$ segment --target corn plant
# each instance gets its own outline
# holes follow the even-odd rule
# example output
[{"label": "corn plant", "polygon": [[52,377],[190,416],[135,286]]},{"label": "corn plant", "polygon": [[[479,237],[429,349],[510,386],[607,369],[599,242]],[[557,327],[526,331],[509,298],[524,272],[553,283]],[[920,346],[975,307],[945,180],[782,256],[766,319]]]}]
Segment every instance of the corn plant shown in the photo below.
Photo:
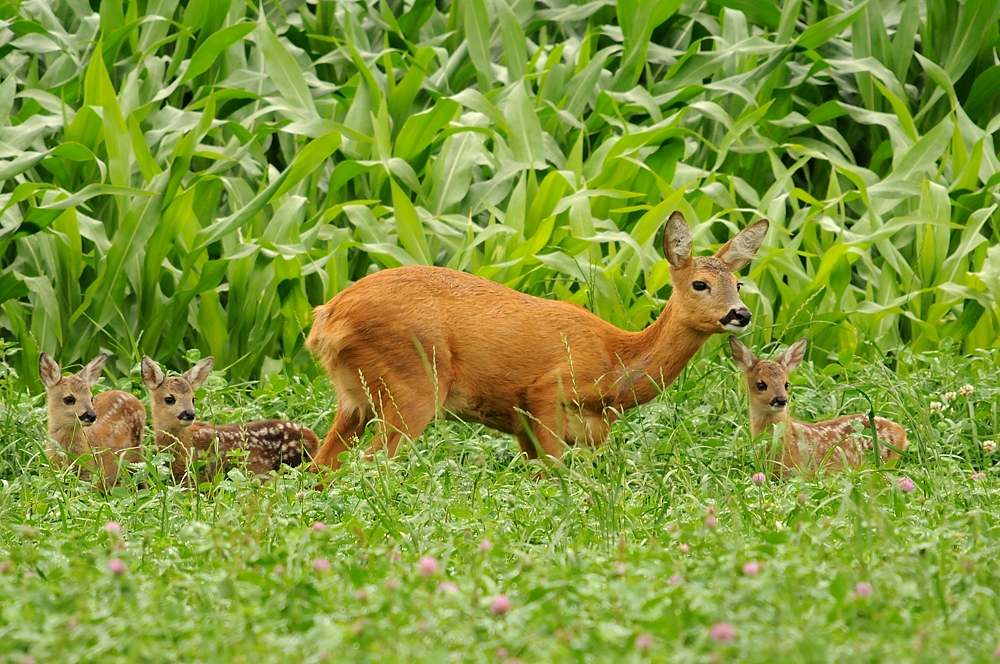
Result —
[{"label": "corn plant", "polygon": [[0,334],[19,345],[18,372],[30,384],[39,350],[57,352],[65,365],[111,349],[126,373],[141,352],[179,368],[189,347],[210,354],[239,381],[284,369],[316,371],[302,345],[312,309],[373,270],[408,264],[436,264],[469,271],[529,293],[576,301],[618,325],[636,330],[648,322],[671,291],[667,265],[657,251],[659,227],[673,209],[683,210],[703,251],[761,215],[772,220],[773,230],[746,280],[759,342],[811,336],[812,360],[823,364],[884,356],[904,345],[922,351],[951,337],[965,350],[996,347],[1000,323],[1000,251],[997,247],[999,163],[993,137],[1000,124],[996,54],[1000,0],[784,0],[627,0],[580,3],[503,0],[277,3],[257,6],[223,0],[103,0],[98,7],[72,0],[32,0],[0,6]]}]

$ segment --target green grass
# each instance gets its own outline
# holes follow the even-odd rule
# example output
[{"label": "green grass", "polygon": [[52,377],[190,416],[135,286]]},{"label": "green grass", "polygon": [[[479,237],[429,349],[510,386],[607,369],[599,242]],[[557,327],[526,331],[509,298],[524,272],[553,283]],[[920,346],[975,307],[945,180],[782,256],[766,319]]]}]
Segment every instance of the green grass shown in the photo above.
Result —
[{"label": "green grass", "polygon": [[[996,396],[1000,373],[988,354],[958,359],[951,350],[895,357],[894,372],[881,365],[850,364],[836,380],[808,364],[793,375],[793,413],[806,420],[865,409],[858,387],[875,400],[879,412],[903,422],[911,436],[910,452],[897,469],[876,468],[752,485],[762,444],[748,439],[742,379],[729,359],[712,347],[701,354],[661,398],[622,419],[604,448],[571,450],[567,466],[542,477],[518,456],[512,439],[463,423],[438,422],[392,461],[363,462],[357,453],[320,493],[311,489],[316,477],[290,469],[263,485],[234,469],[197,492],[153,481],[148,491],[122,487],[105,497],[70,476],[54,475],[40,456],[45,424],[41,400],[7,388],[3,415],[16,423],[1,430],[4,465],[0,493],[0,642],[0,662],[171,661],[503,661],[502,652],[525,661],[975,662],[989,660],[1000,639],[1000,528],[994,507],[1000,492],[1000,475],[980,443],[998,432]],[[230,385],[215,375],[198,403],[220,421],[281,413],[325,431],[333,402],[325,384],[274,376],[262,386]],[[968,382],[976,389],[970,397],[958,397],[944,414],[929,413],[928,403]],[[731,622],[737,635],[732,643],[715,643],[708,631],[717,622]],[[440,561],[440,572],[425,579],[418,570],[424,555]],[[489,605],[501,593],[510,599],[512,611],[495,617]],[[918,487],[906,495],[896,487],[904,475]],[[121,522],[120,538],[103,531],[107,521]],[[651,635],[651,650],[637,649],[636,636]],[[858,597],[855,584],[871,583],[872,596]],[[108,571],[112,558],[126,564],[124,575]],[[754,577],[742,571],[751,560],[761,565]],[[318,557],[331,563],[328,572],[313,568]],[[447,580],[459,588],[450,594],[440,587]],[[719,524],[705,527],[712,512]]]}]

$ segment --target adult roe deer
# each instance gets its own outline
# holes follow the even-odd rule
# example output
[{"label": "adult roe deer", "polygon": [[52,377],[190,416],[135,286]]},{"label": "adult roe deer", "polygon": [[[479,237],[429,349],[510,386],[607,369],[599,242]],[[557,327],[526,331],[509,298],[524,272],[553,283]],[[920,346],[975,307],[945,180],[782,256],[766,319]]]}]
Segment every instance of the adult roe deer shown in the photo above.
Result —
[{"label": "adult roe deer", "polygon": [[195,420],[194,393],[209,377],[214,361],[213,356],[203,359],[182,375],[167,377],[155,361],[144,355],[141,365],[142,379],[150,394],[155,440],[158,449],[175,448],[172,470],[175,479],[179,480],[185,475],[191,461],[217,449],[220,457],[224,460],[229,451],[247,450],[249,469],[257,475],[279,469],[282,463],[295,467],[315,455],[319,444],[317,436],[308,428],[293,422],[281,420],[265,420],[229,425],[217,425]]},{"label": "adult roe deer", "polygon": [[[778,422],[786,422],[785,438],[775,468],[778,474],[786,474],[794,468],[809,470],[823,464],[830,469],[841,469],[845,464],[854,467],[860,466],[866,451],[873,449],[873,439],[859,434],[856,423],[870,432],[870,423],[868,414],[853,414],[813,424],[802,422],[791,418],[788,413],[788,377],[803,361],[807,342],[804,338],[791,346],[775,361],[760,360],[737,337],[730,337],[730,345],[735,362],[746,376],[749,398],[751,434],[755,437],[769,430]],[[903,426],[882,417],[875,417],[875,428],[883,461],[900,456],[895,450],[904,450],[908,443]]]},{"label": "adult roe deer", "polygon": [[659,319],[640,333],[616,328],[578,305],[526,295],[474,275],[443,268],[418,266],[389,269],[366,276],[315,310],[314,324],[305,344],[326,367],[337,393],[337,414],[313,465],[339,467],[338,455],[362,434],[368,421],[378,416],[377,432],[369,455],[383,446],[392,457],[403,433],[416,439],[440,411],[515,435],[524,455],[537,458],[536,441],[543,454],[560,459],[565,441],[600,444],[622,411],[649,401],[673,380],[711,334],[745,329],[752,315],[738,296],[739,282],[732,273],[749,264],[767,233],[768,221],[763,219],[739,232],[712,257],[691,257],[692,238],[683,215],[675,211],[666,222],[662,246],[672,275],[673,291]]},{"label": "adult roe deer", "polygon": [[92,388],[98,380],[108,358],[106,353],[97,356],[79,372],[70,376],[63,376],[60,365],[44,351],[39,358],[39,376],[47,392],[48,433],[50,439],[46,447],[46,455],[54,467],[63,468],[74,459],[91,457],[90,463],[84,460],[80,469],[81,478],[89,480],[95,470],[100,477],[101,486],[106,489],[117,485],[122,461],[132,463],[141,461],[141,446],[146,417],[144,405],[133,395],[125,391],[111,390],[92,396]]}]

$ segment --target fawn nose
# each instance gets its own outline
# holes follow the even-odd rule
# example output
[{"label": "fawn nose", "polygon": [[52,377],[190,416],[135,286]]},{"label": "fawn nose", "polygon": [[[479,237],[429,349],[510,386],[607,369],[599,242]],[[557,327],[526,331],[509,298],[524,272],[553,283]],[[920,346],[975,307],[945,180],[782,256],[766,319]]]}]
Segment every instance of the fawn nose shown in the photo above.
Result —
[{"label": "fawn nose", "polygon": [[181,420],[187,422],[193,422],[195,418],[195,414],[193,410],[185,410],[180,413],[178,417]]},{"label": "fawn nose", "polygon": [[772,399],[770,403],[773,407],[782,408],[787,405],[787,398],[783,396],[777,396]]},{"label": "fawn nose", "polygon": [[78,417],[80,421],[86,424],[92,424],[96,421],[97,417],[95,411],[89,410]]},{"label": "fawn nose", "polygon": [[749,309],[742,307],[738,309],[731,309],[729,313],[719,321],[723,326],[730,325],[736,325],[737,327],[744,328],[749,325],[752,315]]}]

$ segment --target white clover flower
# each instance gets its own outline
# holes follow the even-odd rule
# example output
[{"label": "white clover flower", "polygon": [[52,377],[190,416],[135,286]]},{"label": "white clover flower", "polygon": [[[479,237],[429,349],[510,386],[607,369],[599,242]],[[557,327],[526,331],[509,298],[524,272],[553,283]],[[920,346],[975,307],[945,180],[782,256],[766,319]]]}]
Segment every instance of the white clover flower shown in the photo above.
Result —
[{"label": "white clover flower", "polygon": [[991,440],[984,440],[982,443],[983,450],[989,454],[993,453],[996,449],[996,445],[995,441]]},{"label": "white clover flower", "polygon": [[934,401],[929,403],[929,410],[932,414],[935,413],[942,413],[947,407],[945,403]]},{"label": "white clover flower", "polygon": [[958,393],[960,396],[967,397],[971,396],[975,390],[971,384],[966,384],[959,388]]},{"label": "white clover flower", "polygon": [[948,391],[942,395],[942,399],[945,404],[947,404],[956,400],[957,396],[956,392],[952,391]]}]

